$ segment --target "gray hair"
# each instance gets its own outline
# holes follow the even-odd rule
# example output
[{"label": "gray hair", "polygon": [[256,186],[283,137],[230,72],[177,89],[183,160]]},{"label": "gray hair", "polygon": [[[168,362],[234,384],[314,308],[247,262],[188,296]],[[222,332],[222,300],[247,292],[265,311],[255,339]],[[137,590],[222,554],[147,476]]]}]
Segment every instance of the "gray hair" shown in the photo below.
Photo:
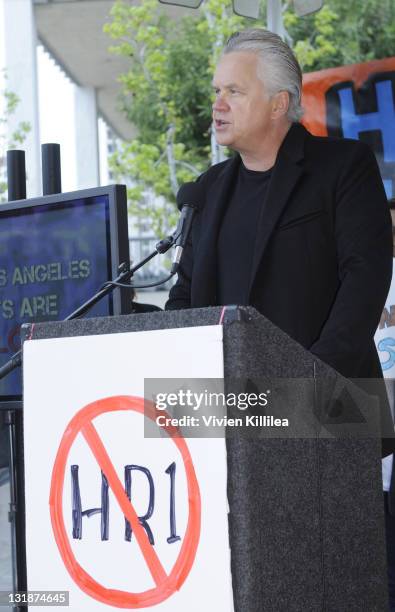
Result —
[{"label": "gray hair", "polygon": [[302,72],[298,62],[292,50],[279,36],[268,30],[251,28],[233,34],[229,39],[224,49],[223,54],[241,51],[247,51],[257,54],[259,59],[258,70],[258,76],[264,83],[269,95],[272,96],[281,91],[287,91],[289,95],[289,105],[287,116],[291,122],[298,122],[304,113],[301,104],[302,82]]}]

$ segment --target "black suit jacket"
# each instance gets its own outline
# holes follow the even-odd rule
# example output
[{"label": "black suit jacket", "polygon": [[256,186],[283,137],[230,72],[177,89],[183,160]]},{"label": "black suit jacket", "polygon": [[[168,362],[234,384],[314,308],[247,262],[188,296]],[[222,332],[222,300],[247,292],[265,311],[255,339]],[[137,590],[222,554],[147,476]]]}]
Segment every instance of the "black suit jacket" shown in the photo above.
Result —
[{"label": "black suit jacket", "polygon": [[[380,378],[382,373],[373,337],[376,330],[389,288],[392,274],[392,232],[389,208],[375,157],[368,146],[356,140],[313,137],[301,124],[293,124],[280,147],[257,230],[252,269],[244,272],[249,275],[249,303],[307,349],[348,378]],[[198,307],[216,305],[217,238],[221,221],[237,176],[241,157],[237,156],[212,167],[198,179],[203,187],[204,199],[193,226],[191,239],[184,253],[178,280],[170,292],[167,309]],[[390,440],[386,453],[394,449]],[[228,248],[238,248],[236,243]]]}]

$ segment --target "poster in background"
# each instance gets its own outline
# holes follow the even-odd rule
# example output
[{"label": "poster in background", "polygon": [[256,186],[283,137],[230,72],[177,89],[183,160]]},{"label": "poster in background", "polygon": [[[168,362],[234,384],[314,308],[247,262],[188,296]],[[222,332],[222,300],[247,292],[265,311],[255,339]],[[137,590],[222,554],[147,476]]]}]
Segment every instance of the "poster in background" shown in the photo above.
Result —
[{"label": "poster in background", "polygon": [[395,283],[393,279],[390,289],[377,331],[375,335],[375,340],[384,376],[387,378],[395,379]]},{"label": "poster in background", "polygon": [[[387,392],[392,412],[394,417],[394,400],[395,358],[395,278],[393,277],[389,293],[383,310],[378,328],[375,335],[375,341],[384,377],[387,379]],[[393,455],[389,455],[383,459],[382,463],[383,473],[383,484],[385,490],[389,490],[391,485],[391,480],[393,465]]]}]

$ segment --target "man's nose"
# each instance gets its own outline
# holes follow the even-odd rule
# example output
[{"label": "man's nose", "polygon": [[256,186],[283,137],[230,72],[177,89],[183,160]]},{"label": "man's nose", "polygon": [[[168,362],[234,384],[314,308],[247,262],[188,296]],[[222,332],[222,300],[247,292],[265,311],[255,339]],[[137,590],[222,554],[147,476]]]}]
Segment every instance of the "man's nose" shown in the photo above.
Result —
[{"label": "man's nose", "polygon": [[218,94],[214,102],[212,107],[214,112],[215,111],[219,111],[218,112],[230,109],[225,95],[223,94]]}]

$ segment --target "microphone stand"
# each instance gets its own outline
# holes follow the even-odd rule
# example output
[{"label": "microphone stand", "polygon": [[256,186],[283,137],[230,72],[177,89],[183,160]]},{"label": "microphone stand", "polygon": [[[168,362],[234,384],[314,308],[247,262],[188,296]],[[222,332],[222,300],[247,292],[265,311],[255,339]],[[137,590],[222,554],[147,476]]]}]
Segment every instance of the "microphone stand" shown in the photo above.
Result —
[{"label": "microphone stand", "polygon": [[[105,296],[111,292],[120,285],[125,288],[142,288],[146,286],[153,286],[162,284],[171,278],[175,272],[173,272],[166,278],[159,282],[148,285],[135,286],[122,284],[131,279],[135,272],[157,255],[166,253],[175,243],[178,234],[177,229],[174,234],[167,237],[157,243],[154,251],[135,266],[131,268],[129,263],[123,262],[118,269],[119,274],[116,278],[105,283],[99,290],[99,291],[70,314],[63,320],[67,321],[75,319],[83,315],[93,306]],[[21,349],[13,355],[10,360],[0,367],[0,380],[22,364],[22,349]]]}]

